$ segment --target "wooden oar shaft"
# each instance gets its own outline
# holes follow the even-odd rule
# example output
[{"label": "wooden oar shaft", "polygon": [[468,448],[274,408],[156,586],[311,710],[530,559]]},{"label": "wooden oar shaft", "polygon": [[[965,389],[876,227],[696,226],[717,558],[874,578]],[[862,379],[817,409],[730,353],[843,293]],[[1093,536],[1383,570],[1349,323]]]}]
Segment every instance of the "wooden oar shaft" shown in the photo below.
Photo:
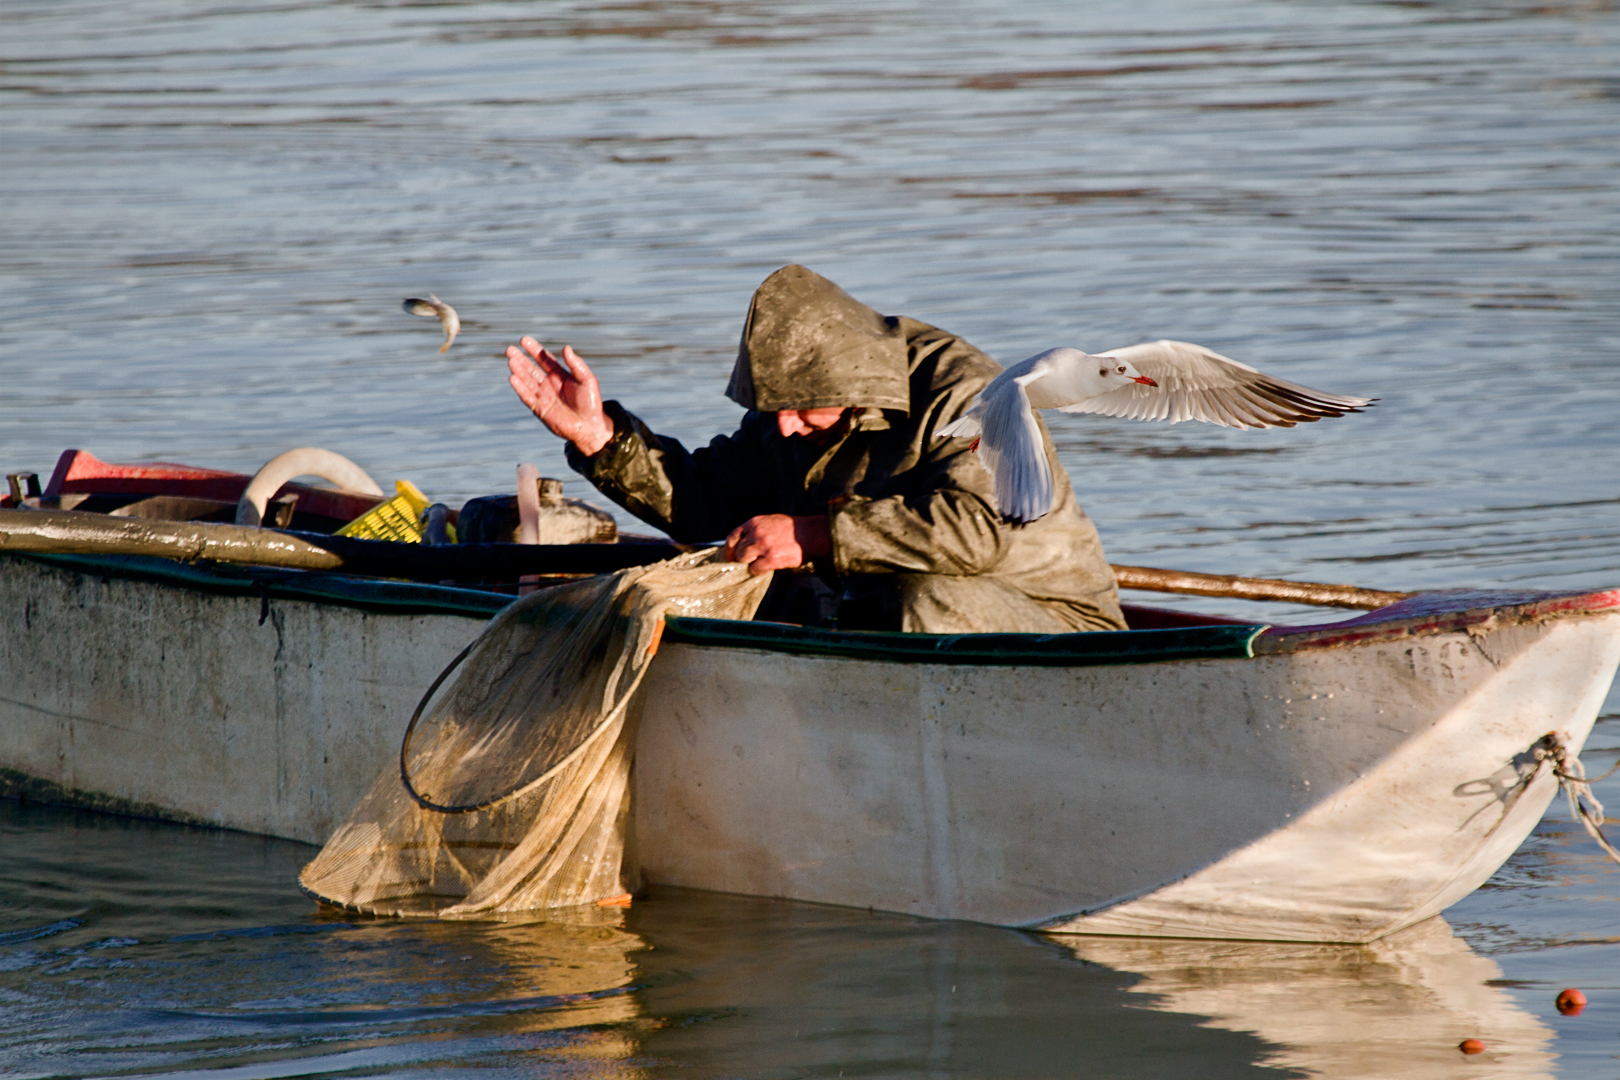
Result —
[{"label": "wooden oar shaft", "polygon": [[341,557],[298,538],[273,530],[241,526],[157,521],[70,511],[41,511],[0,509],[0,551],[62,554],[133,555],[165,557],[189,562],[201,559],[312,570],[333,570],[345,565]]},{"label": "wooden oar shaft", "polygon": [[1299,603],[1322,606],[1374,609],[1390,605],[1416,594],[1363,589],[1351,586],[1166,570],[1115,564],[1113,568],[1119,587],[1133,589],[1183,594]]},{"label": "wooden oar shaft", "polygon": [[[185,561],[208,560],[303,570],[344,570],[353,573],[428,581],[485,579],[514,580],[521,574],[580,574],[601,573],[659,561],[679,553],[677,545],[660,543],[559,545],[473,544],[438,546],[412,545],[230,525],[123,518],[83,512],[0,509],[0,552],[157,556]],[[1238,577],[1115,565],[1113,569],[1120,587],[1173,593],[1368,609],[1385,606],[1414,594],[1367,590],[1350,586]]]},{"label": "wooden oar shaft", "polygon": [[158,556],[192,562],[200,559],[302,570],[340,570],[356,574],[427,581],[456,580],[512,581],[525,574],[594,574],[662,561],[684,550],[672,543],[536,545],[502,543],[430,546],[219,524],[128,519],[74,511],[0,510],[0,551],[63,554]]}]

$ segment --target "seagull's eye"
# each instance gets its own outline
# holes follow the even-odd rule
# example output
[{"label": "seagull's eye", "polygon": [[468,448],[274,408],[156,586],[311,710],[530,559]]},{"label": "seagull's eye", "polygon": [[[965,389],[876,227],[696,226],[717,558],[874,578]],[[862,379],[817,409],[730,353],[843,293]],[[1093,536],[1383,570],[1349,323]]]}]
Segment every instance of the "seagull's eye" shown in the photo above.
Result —
[{"label": "seagull's eye", "polygon": [[1121,366],[1116,369],[1118,374],[1124,374],[1126,370],[1125,366]]}]

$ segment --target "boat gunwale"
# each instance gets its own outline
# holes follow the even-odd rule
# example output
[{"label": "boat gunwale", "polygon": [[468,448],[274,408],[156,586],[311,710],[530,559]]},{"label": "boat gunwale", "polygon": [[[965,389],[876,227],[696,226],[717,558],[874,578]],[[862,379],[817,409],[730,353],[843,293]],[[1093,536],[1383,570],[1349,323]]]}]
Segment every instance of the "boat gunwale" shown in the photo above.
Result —
[{"label": "boat gunwale", "polygon": [[232,564],[193,564],[152,556],[120,555],[78,555],[26,552],[0,552],[5,556],[93,576],[145,581],[209,594],[270,600],[292,600],[353,608],[377,614],[406,615],[447,615],[487,621],[518,598],[474,589],[395,580],[364,578],[328,572],[242,567]]},{"label": "boat gunwale", "polygon": [[1534,590],[1438,590],[1417,594],[1398,603],[1338,622],[1303,626],[1272,626],[1255,641],[1257,656],[1380,643],[1405,638],[1464,632],[1474,635],[1509,626],[1567,618],[1620,613],[1620,588],[1597,590],[1538,591]]},{"label": "boat gunwale", "polygon": [[[1499,626],[1620,612],[1620,587],[1604,590],[1532,591],[1451,590],[1422,593],[1398,603],[1338,622],[1300,626],[1230,623],[1154,629],[1057,634],[981,634],[925,635],[896,632],[842,631],[778,623],[669,617],[664,643],[879,661],[962,665],[1081,666],[1247,658],[1459,632],[1481,633]],[[194,564],[154,556],[66,554],[0,551],[2,555],[94,576],[143,580],[204,593],[343,606],[378,614],[441,615],[487,620],[516,600],[512,596],[469,588],[311,571],[203,562]]]}]

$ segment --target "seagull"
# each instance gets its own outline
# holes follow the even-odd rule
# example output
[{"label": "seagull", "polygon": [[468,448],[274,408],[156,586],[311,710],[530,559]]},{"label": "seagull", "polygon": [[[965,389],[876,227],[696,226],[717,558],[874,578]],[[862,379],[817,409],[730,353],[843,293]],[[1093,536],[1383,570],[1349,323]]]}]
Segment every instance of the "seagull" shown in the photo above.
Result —
[{"label": "seagull", "polygon": [[937,432],[941,437],[970,438],[992,476],[993,495],[999,512],[1009,521],[1023,524],[1046,515],[1054,505],[1052,477],[1033,410],[1050,408],[1142,420],[1198,420],[1234,428],[1288,427],[1361,410],[1377,399],[1329,394],[1276,378],[1198,345],[1163,339],[1093,355],[1067,346],[1044,351],[1002,371],[976,398],[966,413]]},{"label": "seagull", "polygon": [[436,295],[430,294],[430,299],[408,298],[403,301],[403,310],[410,314],[427,317],[439,317],[446,333],[446,339],[438,351],[442,354],[448,350],[460,330],[460,322],[457,312],[449,305],[440,300]]}]

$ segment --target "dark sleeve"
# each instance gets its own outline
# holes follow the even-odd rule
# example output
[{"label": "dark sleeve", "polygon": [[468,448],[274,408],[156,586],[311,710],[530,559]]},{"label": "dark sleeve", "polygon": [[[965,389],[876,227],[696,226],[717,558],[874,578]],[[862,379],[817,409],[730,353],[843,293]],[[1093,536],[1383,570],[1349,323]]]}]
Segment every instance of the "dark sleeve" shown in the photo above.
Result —
[{"label": "dark sleeve", "polygon": [[750,414],[735,434],[715,437],[708,446],[689,453],[679,441],[658,435],[616,401],[606,401],[603,408],[615,425],[615,437],[594,456],[586,456],[570,443],[566,449],[567,463],[609,498],[642,521],[664,531],[679,542],[698,543],[722,539],[732,529],[754,515],[775,512],[777,500],[770,479],[770,464],[761,442],[757,415]]}]

